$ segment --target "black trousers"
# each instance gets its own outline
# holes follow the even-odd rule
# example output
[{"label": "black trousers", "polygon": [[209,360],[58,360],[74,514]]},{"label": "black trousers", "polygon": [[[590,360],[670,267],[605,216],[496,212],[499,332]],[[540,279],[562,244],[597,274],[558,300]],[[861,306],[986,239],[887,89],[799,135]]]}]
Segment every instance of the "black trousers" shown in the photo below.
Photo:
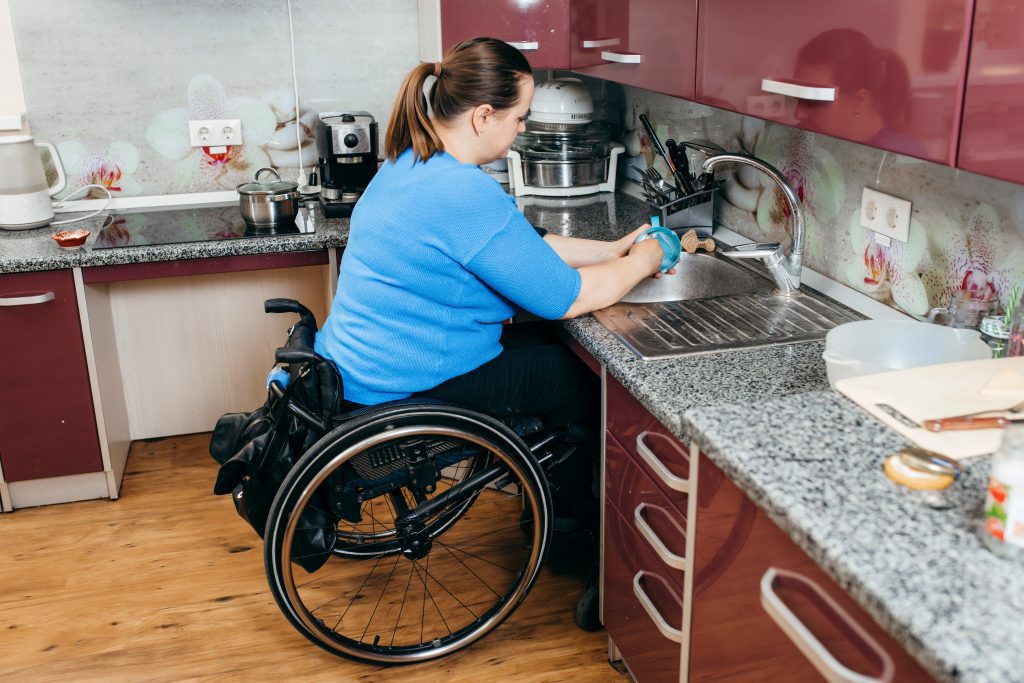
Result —
[{"label": "black trousers", "polygon": [[593,477],[600,443],[600,382],[590,369],[550,332],[547,322],[506,325],[501,338],[503,350],[496,358],[473,370],[416,395],[459,404],[501,418],[520,416],[539,416],[549,428],[572,424],[587,427],[590,437],[576,455],[548,473],[556,515],[572,517],[591,523],[596,515]]},{"label": "black trousers", "polygon": [[417,395],[452,402],[502,418],[520,415],[539,416],[551,425],[594,422],[599,414],[599,381],[587,367],[563,344],[556,339],[543,322],[506,325],[500,340],[504,349],[496,358],[473,370]]}]

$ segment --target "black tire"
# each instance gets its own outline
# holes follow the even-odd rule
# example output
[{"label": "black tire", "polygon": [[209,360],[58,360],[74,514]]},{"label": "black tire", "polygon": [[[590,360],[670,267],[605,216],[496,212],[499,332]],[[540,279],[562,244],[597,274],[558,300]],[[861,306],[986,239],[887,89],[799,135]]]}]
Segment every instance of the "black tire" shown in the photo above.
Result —
[{"label": "black tire", "polygon": [[[297,463],[280,488],[271,508],[265,533],[265,568],[272,594],[288,621],[310,641],[335,655],[376,664],[416,663],[446,655],[468,646],[494,629],[515,610],[535,583],[551,538],[551,500],[541,468],[523,441],[500,422],[479,413],[450,405],[405,403],[360,415],[324,436]],[[450,504],[441,489],[428,498],[420,491],[416,511],[436,498],[440,509],[412,532],[406,523],[387,539],[369,544],[369,552],[354,554],[332,550],[322,567],[310,575],[298,569],[291,552],[300,519],[308,520],[322,497],[323,483],[358,455],[382,445],[425,436],[442,437],[479,449],[481,460],[474,465],[475,481],[464,485],[465,477],[453,481]],[[534,522],[525,536],[520,522],[523,506],[530,508]]]}]

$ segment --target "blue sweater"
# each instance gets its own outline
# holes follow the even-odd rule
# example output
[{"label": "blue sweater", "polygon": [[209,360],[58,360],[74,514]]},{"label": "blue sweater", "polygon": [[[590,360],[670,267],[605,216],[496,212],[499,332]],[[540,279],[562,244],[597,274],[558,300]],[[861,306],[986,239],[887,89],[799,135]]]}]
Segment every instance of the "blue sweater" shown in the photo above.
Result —
[{"label": "blue sweater", "polygon": [[479,367],[499,354],[502,324],[520,308],[546,319],[561,319],[578,296],[581,282],[579,273],[564,262],[536,232],[501,186],[476,166],[464,164],[445,152],[414,165],[411,149],[381,168],[354,209],[331,312],[315,340],[315,351],[335,361],[344,380],[345,399],[368,405],[410,396]]}]

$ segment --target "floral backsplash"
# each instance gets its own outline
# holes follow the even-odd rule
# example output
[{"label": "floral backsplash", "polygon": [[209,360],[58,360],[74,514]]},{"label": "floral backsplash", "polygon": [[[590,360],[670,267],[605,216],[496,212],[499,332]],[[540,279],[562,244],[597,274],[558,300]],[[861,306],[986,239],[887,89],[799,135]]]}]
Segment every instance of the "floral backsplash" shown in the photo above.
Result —
[{"label": "floral backsplash", "polygon": [[[1014,284],[1024,284],[1024,187],[903,156],[630,87],[623,88],[626,151],[639,138],[640,155],[664,173],[663,162],[655,156],[636,117],[646,111],[661,139],[705,140],[764,159],[782,171],[802,199],[807,221],[806,266],[887,304],[921,318],[933,307],[946,305],[956,290],[987,291],[1007,305]],[[783,197],[769,180],[750,167],[737,166],[717,172],[726,182],[721,203],[721,223],[752,240],[791,242],[791,227]],[[861,195],[865,186],[911,201],[913,206],[908,241],[881,245],[859,222]]]},{"label": "floral backsplash", "polygon": [[[10,0],[30,127],[35,138],[55,143],[68,176],[68,192],[87,184],[101,184],[120,197],[233,189],[267,165],[294,179],[302,168],[309,173],[316,163],[315,124],[319,112],[365,110],[374,115],[384,131],[395,92],[408,70],[418,62],[416,0],[290,0],[295,38],[291,45],[287,0],[183,0],[169,4],[160,0]],[[243,144],[221,151],[207,147],[189,147],[189,119],[241,119]],[[293,77],[292,47],[298,83]]]}]

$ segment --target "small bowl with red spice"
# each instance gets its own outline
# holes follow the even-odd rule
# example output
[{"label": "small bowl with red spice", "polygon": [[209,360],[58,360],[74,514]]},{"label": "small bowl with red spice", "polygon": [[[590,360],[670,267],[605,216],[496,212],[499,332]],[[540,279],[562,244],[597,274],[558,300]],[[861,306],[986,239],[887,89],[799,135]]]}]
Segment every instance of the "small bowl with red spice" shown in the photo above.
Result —
[{"label": "small bowl with red spice", "polygon": [[83,229],[76,229],[74,230],[63,230],[56,233],[52,237],[60,248],[69,250],[81,248],[85,243],[91,232]]}]

